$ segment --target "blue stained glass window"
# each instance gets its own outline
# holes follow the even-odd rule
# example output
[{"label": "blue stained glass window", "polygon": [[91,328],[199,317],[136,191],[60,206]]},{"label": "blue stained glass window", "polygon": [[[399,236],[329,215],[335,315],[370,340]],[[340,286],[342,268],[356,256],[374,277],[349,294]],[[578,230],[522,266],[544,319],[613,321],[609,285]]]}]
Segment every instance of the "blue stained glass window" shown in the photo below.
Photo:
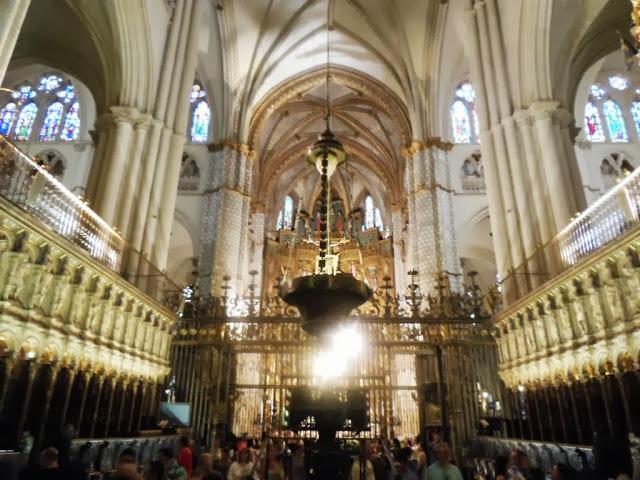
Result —
[{"label": "blue stained glass window", "polygon": [[608,78],[610,86],[616,89],[621,91],[626,89],[630,86],[630,82],[628,78],[624,76],[620,75],[613,75]]},{"label": "blue stained glass window", "polygon": [[588,102],[585,106],[585,110],[584,119],[586,132],[588,139],[592,142],[604,142],[605,140],[604,132],[600,117],[599,111],[594,103]]},{"label": "blue stained glass window", "polygon": [[197,101],[198,99],[202,98],[207,94],[204,90],[199,84],[195,83],[192,87],[192,89],[190,95],[190,102],[193,103]]},{"label": "blue stained glass window", "polygon": [[637,137],[640,138],[640,100],[636,100],[631,103],[630,110],[635,125]]},{"label": "blue stained glass window", "polygon": [[209,134],[209,129],[211,114],[209,106],[205,100],[201,100],[192,112],[192,121],[190,134],[192,143],[202,143],[207,142]]},{"label": "blue stained glass window", "polygon": [[291,196],[287,195],[285,198],[284,203],[283,226],[284,229],[293,229],[293,200]]},{"label": "blue stained glass window", "polygon": [[52,141],[56,139],[59,130],[62,117],[65,108],[61,102],[53,102],[48,108],[46,112],[45,117],[40,130],[39,137],[39,141]]},{"label": "blue stained glass window", "polygon": [[628,137],[627,132],[623,116],[620,108],[618,104],[612,100],[606,100],[602,106],[604,115],[606,119],[610,135],[611,142],[628,142]]},{"label": "blue stained glass window", "polygon": [[597,99],[601,99],[605,97],[606,96],[606,92],[603,88],[598,85],[595,84],[590,87],[590,94],[593,98]]},{"label": "blue stained glass window", "polygon": [[34,121],[36,117],[38,109],[37,105],[33,101],[24,106],[20,112],[15,126],[14,137],[16,140],[23,141],[28,140],[30,136]]},{"label": "blue stained glass window", "polygon": [[48,75],[41,77],[37,90],[47,92],[51,92],[59,88],[63,81],[62,78],[56,75]]},{"label": "blue stained glass window", "polygon": [[74,141],[78,139],[79,135],[80,124],[79,111],[79,102],[74,102],[68,111],[65,120],[63,128],[61,133],[60,138],[65,141]]},{"label": "blue stained glass window", "polygon": [[17,111],[16,103],[10,102],[0,111],[0,134],[4,135],[8,135],[10,132],[16,117]]},{"label": "blue stained glass window", "polygon": [[64,101],[64,103],[69,103],[73,100],[75,99],[75,89],[72,84],[68,84],[61,90],[56,93],[57,97]]},{"label": "blue stained glass window", "polygon": [[461,100],[456,100],[451,107],[451,115],[453,135],[455,143],[471,143],[472,134],[471,131],[469,112],[465,104]]}]

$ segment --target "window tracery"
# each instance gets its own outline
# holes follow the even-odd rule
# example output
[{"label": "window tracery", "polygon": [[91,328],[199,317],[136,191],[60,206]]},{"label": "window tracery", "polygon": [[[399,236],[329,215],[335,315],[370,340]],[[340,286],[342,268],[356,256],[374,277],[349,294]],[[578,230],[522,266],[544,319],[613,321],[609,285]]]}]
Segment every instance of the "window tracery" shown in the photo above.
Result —
[{"label": "window tracery", "polygon": [[199,187],[201,172],[196,159],[191,155],[185,153],[182,158],[178,189],[180,191],[197,191]]},{"label": "window tracery", "polygon": [[608,189],[616,185],[621,180],[635,170],[636,166],[627,158],[622,154],[614,152],[603,159],[600,166],[600,171],[604,186]]},{"label": "window tracery", "polygon": [[477,113],[475,105],[475,92],[470,82],[464,82],[455,89],[453,102],[450,109],[453,137],[455,143],[477,143],[479,134],[479,127]]},{"label": "window tracery", "polygon": [[[39,77],[35,83],[38,86],[34,89],[29,82],[24,82],[15,88],[0,110],[0,134],[11,136],[18,141],[27,141],[31,138],[33,130],[37,132],[38,140],[44,142],[67,141],[75,141],[79,138],[80,120],[80,106],[75,88],[71,81],[58,74],[49,73]],[[43,115],[39,116],[39,111],[44,111]]]},{"label": "window tracery", "polygon": [[59,180],[62,181],[66,167],[66,162],[63,156],[57,150],[46,150],[39,153],[35,156],[37,162],[46,167],[47,171]]},{"label": "window tracery", "polygon": [[481,159],[481,155],[479,152],[475,152],[465,159],[461,167],[461,182],[463,191],[480,192],[485,190],[484,173]]},{"label": "window tracery", "polygon": [[211,117],[211,112],[206,97],[206,92],[200,83],[195,82],[192,87],[190,95],[191,109],[190,125],[189,129],[190,135],[190,141],[193,143],[205,143],[209,140],[209,136]]}]

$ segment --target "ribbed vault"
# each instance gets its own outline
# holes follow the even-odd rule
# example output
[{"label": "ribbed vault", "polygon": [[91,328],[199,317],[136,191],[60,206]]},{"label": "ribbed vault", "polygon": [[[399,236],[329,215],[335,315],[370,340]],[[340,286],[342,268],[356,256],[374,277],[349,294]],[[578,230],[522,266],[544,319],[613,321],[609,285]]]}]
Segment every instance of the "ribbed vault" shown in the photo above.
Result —
[{"label": "ribbed vault", "polygon": [[[354,182],[373,194],[386,205],[399,204],[402,200],[404,163],[401,152],[413,137],[405,105],[398,96],[380,82],[362,73],[333,65],[329,71],[329,96],[331,100],[331,128],[343,144],[349,156],[349,163],[342,175],[335,178],[335,187],[348,204],[355,200],[356,191],[352,191]],[[272,192],[266,203],[276,200],[286,193],[281,190],[304,179],[305,187],[304,201],[312,202],[320,180],[313,167],[305,162],[306,151],[324,129],[326,106],[326,68],[319,68],[299,75],[274,88],[257,108],[251,121],[249,141],[256,151],[254,188],[256,192]]]}]

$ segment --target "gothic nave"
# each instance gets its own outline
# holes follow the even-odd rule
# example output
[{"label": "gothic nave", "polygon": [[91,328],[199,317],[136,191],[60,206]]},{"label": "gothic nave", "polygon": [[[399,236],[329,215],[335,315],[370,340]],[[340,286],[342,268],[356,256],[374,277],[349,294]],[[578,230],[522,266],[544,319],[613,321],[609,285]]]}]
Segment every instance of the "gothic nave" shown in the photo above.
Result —
[{"label": "gothic nave", "polygon": [[0,479],[104,479],[355,480],[640,479],[640,169],[640,7],[638,0],[0,0]]}]

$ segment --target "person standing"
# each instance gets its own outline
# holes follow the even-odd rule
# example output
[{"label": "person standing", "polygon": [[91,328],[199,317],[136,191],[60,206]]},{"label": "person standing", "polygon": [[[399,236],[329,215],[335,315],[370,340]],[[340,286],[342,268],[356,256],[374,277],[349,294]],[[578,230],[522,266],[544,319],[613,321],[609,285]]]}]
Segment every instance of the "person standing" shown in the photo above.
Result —
[{"label": "person standing", "polygon": [[185,469],[176,462],[172,448],[161,448],[158,452],[158,461],[164,465],[164,475],[163,480],[186,480],[189,478]]},{"label": "person standing", "polygon": [[186,470],[189,479],[192,475],[193,471],[193,452],[191,448],[189,439],[185,434],[179,438],[179,452],[178,456],[177,463]]},{"label": "person standing", "polygon": [[249,477],[252,477],[256,480],[258,480],[258,476],[252,458],[252,452],[248,447],[239,452],[238,456],[238,460],[233,462],[230,467],[228,473],[228,480],[245,480]]},{"label": "person standing", "polygon": [[444,443],[439,443],[434,450],[436,461],[427,468],[423,476],[423,480],[463,480],[462,474],[460,470],[457,466],[450,463],[451,457],[451,453],[448,444]]}]

